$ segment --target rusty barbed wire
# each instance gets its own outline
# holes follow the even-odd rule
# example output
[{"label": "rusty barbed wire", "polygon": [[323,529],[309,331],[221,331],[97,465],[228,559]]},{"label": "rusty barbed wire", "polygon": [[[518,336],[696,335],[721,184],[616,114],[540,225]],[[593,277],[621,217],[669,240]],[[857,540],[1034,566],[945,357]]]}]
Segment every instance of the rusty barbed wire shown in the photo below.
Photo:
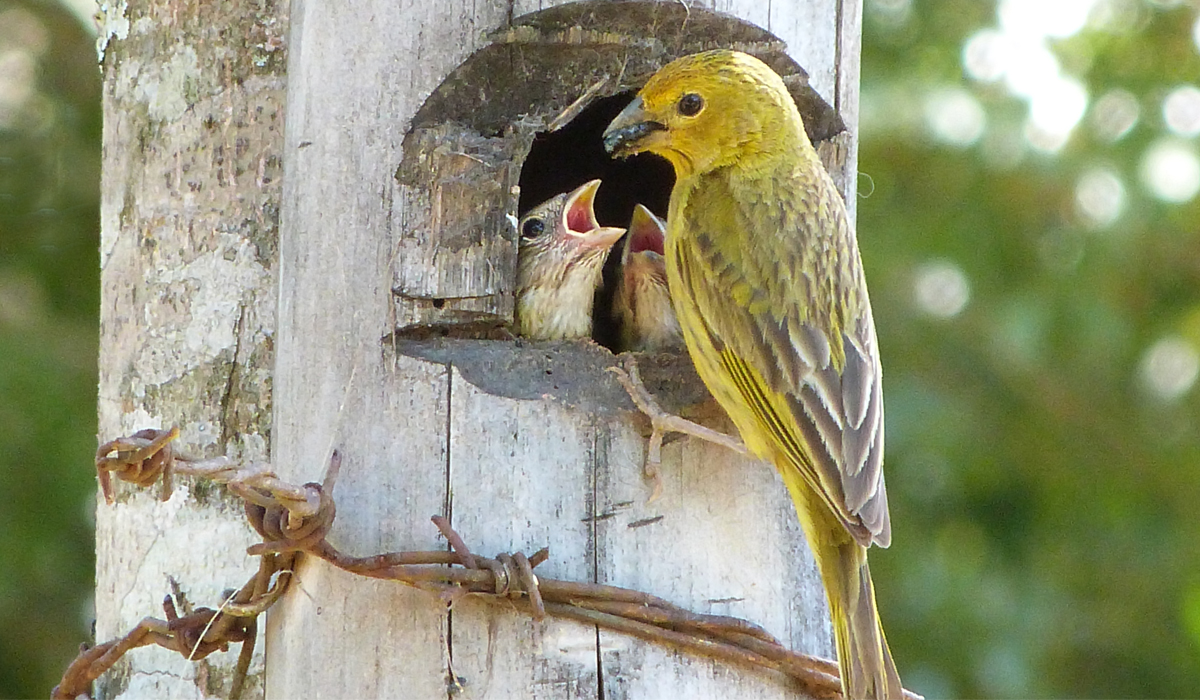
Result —
[{"label": "rusty barbed wire", "polygon": [[[301,521],[317,513],[322,504],[320,486],[313,483],[298,487],[279,479],[268,464],[256,463],[242,466],[225,457],[199,459],[175,453],[170,443],[180,435],[177,426],[167,430],[144,429],[131,436],[117,439],[104,444],[97,450],[96,469],[107,504],[114,504],[110,475],[139,486],[148,487],[161,476],[165,482],[160,498],[165,501],[170,497],[169,480],[176,474],[204,478],[227,486],[243,500],[264,507],[278,506],[286,509],[288,517],[287,528],[293,530],[300,527]],[[336,479],[336,471],[331,466],[332,475]]]},{"label": "rusty barbed wire", "polygon": [[[203,607],[194,610],[183,616],[179,616],[175,599],[169,595],[164,598],[163,605],[166,621],[147,616],[130,632],[123,637],[92,647],[82,646],[79,656],[70,664],[61,681],[51,692],[51,698],[64,700],[88,695],[91,684],[127,652],[138,647],[154,644],[179,653],[190,660],[201,660],[216,651],[226,651],[231,642],[242,642],[243,646],[238,665],[240,670],[244,657],[246,669],[252,656],[257,630],[255,617],[238,617],[223,609],[219,610]],[[240,695],[240,681],[231,697]]]},{"label": "rusty barbed wire", "polygon": [[[296,486],[279,479],[267,464],[240,466],[225,458],[198,460],[176,454],[170,445],[179,432],[172,430],[145,430],[105,444],[97,452],[96,467],[107,502],[113,503],[110,475],[146,488],[175,474],[187,474],[222,483],[244,500],[248,521],[264,540],[248,549],[249,554],[261,556],[259,572],[217,610],[202,608],[180,618],[169,596],[164,604],[168,620],[146,618],[126,636],[83,650],[68,668],[52,698],[71,698],[86,694],[88,686],[129,650],[154,643],[197,660],[234,642],[243,642],[234,686],[239,693],[253,652],[256,617],[271,606],[286,590],[299,555],[310,554],[352,574],[397,582],[434,592],[450,606],[463,595],[490,596],[539,620],[548,615],[570,619],[719,660],[760,668],[787,676],[814,698],[839,698],[841,689],[836,662],[791,651],[760,627],[742,619],[694,613],[655,596],[621,587],[537,577],[533,570],[550,557],[546,548],[528,557],[522,553],[502,553],[491,559],[473,553],[445,517],[430,518],[450,545],[449,551],[410,551],[355,557],[342,553],[325,539],[337,514],[332,492],[341,463],[341,453],[334,451],[323,482]],[[920,700],[920,696],[905,690],[905,699]]]},{"label": "rusty barbed wire", "polygon": [[[178,592],[164,598],[163,604],[166,621],[147,616],[132,630],[124,636],[93,647],[82,645],[80,653],[67,668],[60,683],[51,692],[53,700],[87,697],[91,684],[132,649],[153,644],[175,651],[189,660],[201,660],[216,651],[227,651],[230,643],[242,643],[234,673],[229,697],[234,700],[240,697],[253,655],[257,634],[257,617],[271,606],[287,588],[297,555],[291,552],[283,554],[267,553],[260,559],[259,571],[239,590],[226,592],[223,603],[216,609],[204,607],[190,610]],[[184,608],[186,615],[179,616],[177,606]],[[172,578],[172,589],[179,588]]]},{"label": "rusty barbed wire", "polygon": [[168,500],[172,489],[171,470],[174,460],[171,443],[180,435],[176,426],[166,431],[151,429],[141,430],[128,437],[121,438],[105,443],[98,448],[96,456],[97,474],[106,503],[113,505],[114,499],[110,474],[115,474],[121,479],[143,487],[148,487],[161,477],[162,481],[161,500]]}]

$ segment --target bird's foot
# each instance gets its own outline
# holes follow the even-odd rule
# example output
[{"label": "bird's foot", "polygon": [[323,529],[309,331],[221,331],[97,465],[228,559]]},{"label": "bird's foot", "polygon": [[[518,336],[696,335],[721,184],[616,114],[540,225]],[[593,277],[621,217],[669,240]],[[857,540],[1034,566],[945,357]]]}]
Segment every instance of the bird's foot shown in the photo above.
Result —
[{"label": "bird's foot", "polygon": [[623,360],[623,366],[609,368],[617,377],[638,409],[649,418],[652,428],[644,464],[644,476],[651,482],[652,492],[647,502],[653,502],[661,495],[662,489],[660,470],[662,444],[667,433],[681,433],[723,446],[741,454],[747,453],[744,443],[739,439],[709,428],[666,411],[660,406],[641,381],[636,360],[630,355]]}]

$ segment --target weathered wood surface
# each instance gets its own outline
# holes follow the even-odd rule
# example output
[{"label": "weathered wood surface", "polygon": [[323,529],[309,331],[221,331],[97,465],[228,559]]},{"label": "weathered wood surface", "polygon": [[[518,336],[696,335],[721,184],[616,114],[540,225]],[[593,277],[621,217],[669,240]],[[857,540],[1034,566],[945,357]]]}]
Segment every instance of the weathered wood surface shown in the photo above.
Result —
[{"label": "weathered wood surface", "polygon": [[[284,7],[223,3],[219,20],[194,3],[172,0],[167,6],[123,11],[106,65],[105,305],[100,424],[102,438],[152,425],[183,424],[187,450],[265,458],[292,481],[319,480],[333,446],[344,453],[332,543],[350,554],[443,547],[427,516],[443,512],[481,554],[551,547],[543,575],[637,587],[700,612],[737,615],[759,623],[795,649],[832,655],[823,594],[787,494],[771,468],[687,439],[667,445],[663,497],[652,505],[641,471],[645,442],[630,404],[604,366],[614,358],[596,346],[435,340],[414,331],[429,325],[469,338],[511,314],[512,235],[505,214],[516,214],[518,161],[540,129],[609,71],[596,96],[628,89],[676,50],[722,44],[724,35],[690,34],[713,8],[751,21],[786,42],[787,53],[734,26],[750,48],[802,66],[810,78],[792,84],[801,103],[808,85],[838,109],[821,150],[844,191],[853,192],[855,139],[834,123],[857,124],[858,3],[833,1],[662,3],[657,46],[611,30],[613,45],[597,53],[585,43],[609,35],[612,7],[634,11],[635,4],[598,2],[588,6],[608,19],[546,38],[547,15],[522,16],[563,3],[351,0],[337,3],[292,0],[290,23]],[[448,611],[432,594],[340,573],[321,562],[304,561],[292,589],[268,616],[264,680],[249,687],[272,697],[598,698],[785,697],[795,693],[770,674],[716,663],[575,623],[528,618],[470,597]],[[155,613],[169,573],[202,605],[248,576],[254,563],[243,555],[250,536],[229,499],[180,488],[163,507],[148,494],[124,496],[120,509],[99,509],[98,635],[108,637]],[[497,74],[496,83],[536,106],[493,132],[451,124],[425,101],[478,50],[494,44],[513,59],[538,55],[529,42],[569,46],[563,66],[577,82],[511,86],[512,75]],[[138,650],[131,670],[109,682],[130,695],[197,694],[194,666],[163,652]],[[699,395],[681,371],[646,361],[651,388],[670,388],[668,406],[691,406]],[[211,692],[222,693],[232,658],[217,656]],[[287,45],[286,140],[281,139],[283,45]],[[627,75],[604,63],[625,50]],[[282,211],[276,264],[273,215]],[[150,144],[144,164],[133,148]]]},{"label": "weathered wood surface", "polygon": [[[511,261],[482,254],[496,239],[470,240],[480,227],[501,227],[494,197],[502,196],[500,213],[516,214],[517,193],[496,155],[519,154],[562,108],[596,83],[581,72],[574,95],[557,96],[553,81],[536,86],[544,109],[513,114],[511,129],[487,122],[499,108],[486,98],[537,101],[528,94],[502,97],[513,77],[499,74],[473,94],[463,71],[450,81],[477,102],[457,124],[454,147],[404,144],[410,127],[447,130],[437,97],[418,115],[426,99],[491,36],[526,61],[537,52],[521,44],[545,35],[521,34],[522,13],[548,7],[517,2],[510,15],[505,4],[432,4],[401,14],[369,2],[297,3],[293,20],[274,445],[275,461],[298,481],[316,478],[334,444],[348,455],[336,493],[341,505],[332,540],[351,553],[439,546],[427,515],[446,512],[469,544],[482,554],[551,547],[543,574],[638,587],[699,611],[738,615],[759,622],[796,649],[832,655],[823,595],[787,494],[770,468],[685,439],[666,449],[664,497],[651,505],[641,471],[644,441],[612,376],[575,359],[606,352],[562,345],[521,347],[567,360],[532,393],[520,394],[521,375],[514,364],[421,339],[411,328],[504,318],[511,277],[491,270],[463,273],[480,260]],[[516,612],[468,598],[446,613],[436,598],[333,575],[312,562],[299,573],[303,594],[292,592],[270,618],[267,687],[273,697],[382,696],[404,686],[404,697],[567,698],[607,698],[793,697],[794,691],[770,675],[692,657],[616,634],[555,620],[535,624]],[[718,6],[778,31],[826,99],[853,107],[853,97],[838,93],[857,85],[857,51],[847,51],[840,34],[857,30],[856,15],[832,1],[756,16],[766,4],[747,1]],[[463,182],[484,182],[470,168],[498,174],[503,185],[487,191],[485,212],[472,207]],[[551,41],[586,43],[589,37],[569,29]],[[853,138],[845,134],[832,154],[852,157]],[[509,358],[517,346],[494,340],[488,350]],[[614,94],[628,85],[616,79],[597,94]],[[331,638],[353,655],[328,653]],[[853,160],[837,164],[842,175],[854,172]],[[433,249],[443,237],[458,241],[444,250]],[[357,647],[342,646],[347,633],[359,637]]]},{"label": "weathered wood surface", "polygon": [[[101,279],[103,290],[99,368],[99,432],[102,441],[147,427],[180,425],[182,446],[191,453],[265,460],[268,456],[276,299],[276,246],[281,185],[288,6],[287,2],[175,0],[168,2],[108,3],[101,30],[104,57]],[[241,585],[259,566],[244,550],[256,538],[245,522],[239,500],[180,478],[170,502],[157,502],[158,493],[118,484],[116,506],[99,504],[97,514],[96,636],[102,641],[127,632],[147,615],[160,617],[170,575],[194,604],[214,606],[224,588]],[[156,647],[130,654],[98,684],[105,696],[188,698],[227,693],[236,655],[218,654],[196,664]],[[261,651],[252,669],[249,690],[261,694]]]}]

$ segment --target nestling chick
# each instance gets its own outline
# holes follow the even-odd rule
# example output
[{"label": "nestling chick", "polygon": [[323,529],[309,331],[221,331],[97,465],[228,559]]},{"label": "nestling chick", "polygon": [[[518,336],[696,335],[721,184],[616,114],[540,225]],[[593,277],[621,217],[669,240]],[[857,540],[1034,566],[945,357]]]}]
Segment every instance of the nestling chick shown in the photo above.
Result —
[{"label": "nestling chick", "polygon": [[799,112],[781,77],[762,61],[737,51],[717,50],[680,58],[659,70],[603,133],[606,150],[622,157],[648,151],[668,159],[676,175],[669,206],[665,259],[670,292],[691,358],[701,378],[732,419],[750,452],[776,465],[790,493],[821,572],[831,610],[844,698],[901,698],[903,689],[879,619],[867,556],[868,546],[890,544],[891,530],[882,465],[884,433],[881,366],[871,308],[856,239],[844,203],[807,136]]},{"label": "nestling chick", "polygon": [[664,257],[666,227],[664,222],[643,205],[637,204],[630,221],[622,253],[621,266],[613,302],[614,315],[620,327],[620,351],[648,351],[655,352],[672,349],[683,349],[683,340],[680,327],[674,311],[668,290]]},{"label": "nestling chick", "polygon": [[515,316],[517,334],[535,340],[560,340],[590,337],[594,294],[601,281],[604,262],[611,247],[625,232],[624,228],[599,226],[594,213],[594,199],[601,182],[597,178],[571,192],[558,195],[532,209],[519,223],[518,277]]}]

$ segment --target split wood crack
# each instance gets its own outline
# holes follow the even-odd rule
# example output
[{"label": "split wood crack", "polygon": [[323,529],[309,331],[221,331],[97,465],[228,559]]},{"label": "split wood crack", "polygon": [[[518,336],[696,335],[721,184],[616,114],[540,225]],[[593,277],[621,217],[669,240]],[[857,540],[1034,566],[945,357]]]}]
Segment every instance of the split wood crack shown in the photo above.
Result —
[{"label": "split wood crack", "polygon": [[[191,608],[180,599],[185,614],[181,617],[170,595],[164,600],[165,621],[148,616],[126,635],[89,648],[85,644],[52,693],[53,698],[88,697],[91,684],[133,648],[153,644],[178,652],[189,660],[198,660],[233,643],[242,643],[230,697],[240,694],[255,645],[258,615],[270,608],[287,589],[300,556],[316,556],[343,570],[371,578],[392,580],[435,593],[448,605],[468,594],[488,596],[539,620],[548,615],[578,621],[722,661],[760,668],[792,679],[800,691],[816,698],[840,698],[840,684],[836,662],[789,651],[759,626],[737,618],[693,613],[658,597],[619,587],[538,577],[533,570],[550,556],[546,548],[528,557],[520,552],[488,558],[474,554],[446,519],[436,515],[431,519],[449,543],[450,551],[395,552],[359,558],[343,554],[325,540],[337,514],[332,492],[342,458],[335,450],[322,484],[292,485],[278,478],[267,464],[240,465],[226,458],[198,460],[175,454],[171,444],[179,435],[177,430],[143,430],[100,446],[95,462],[103,494],[110,505],[114,503],[111,476],[148,488],[159,481],[163,501],[170,497],[172,474],[191,475],[224,484],[244,501],[248,521],[264,540],[247,551],[261,557],[259,571],[237,591],[227,592],[218,608]],[[907,691],[905,698],[921,698]]]}]

